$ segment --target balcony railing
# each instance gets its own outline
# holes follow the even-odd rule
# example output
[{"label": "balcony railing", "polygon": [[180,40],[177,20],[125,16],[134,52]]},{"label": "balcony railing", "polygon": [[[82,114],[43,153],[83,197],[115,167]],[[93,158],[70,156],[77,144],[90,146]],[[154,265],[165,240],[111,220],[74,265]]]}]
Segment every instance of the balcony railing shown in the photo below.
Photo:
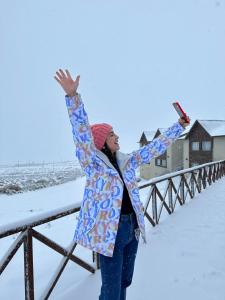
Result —
[{"label": "balcony railing", "polygon": [[[1,275],[20,247],[23,245],[24,251],[24,272],[25,294],[25,299],[34,300],[34,294],[33,245],[33,238],[38,240],[55,251],[63,256],[63,258],[59,265],[57,270],[46,290],[42,294],[41,299],[48,299],[50,295],[57,283],[69,260],[93,274],[99,266],[98,254],[92,253],[93,261],[95,261],[95,265],[91,265],[73,254],[77,245],[75,242],[71,242],[70,246],[65,248],[49,238],[34,229],[35,227],[78,212],[80,208],[80,204],[73,206],[69,206],[53,211],[48,214],[43,214],[31,219],[26,219],[20,222],[0,227],[0,239],[11,235],[18,234],[16,239],[0,261],[0,275]],[[140,186],[139,189],[149,188],[148,196],[144,208],[144,212],[147,220],[154,226],[158,224],[163,210],[169,214],[173,213],[177,204],[184,205],[188,198],[191,199],[198,193],[225,175],[225,160],[221,161],[209,163],[156,178],[150,181],[146,184]],[[163,189],[159,189],[162,182],[164,185]]]}]

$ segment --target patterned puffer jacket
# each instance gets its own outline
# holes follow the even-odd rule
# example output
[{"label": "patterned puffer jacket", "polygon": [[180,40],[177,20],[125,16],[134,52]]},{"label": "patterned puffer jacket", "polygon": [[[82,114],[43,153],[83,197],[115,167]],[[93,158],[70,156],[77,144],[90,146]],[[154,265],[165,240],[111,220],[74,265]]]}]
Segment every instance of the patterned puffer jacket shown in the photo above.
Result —
[{"label": "patterned puffer jacket", "polygon": [[117,171],[110,162],[106,155],[97,149],[94,144],[87,115],[82,102],[81,97],[78,93],[75,97],[70,98],[66,95],[66,103],[72,128],[73,137],[76,147],[76,155],[86,176],[86,182],[83,200],[80,211],[74,237],[76,242],[81,245],[106,256],[112,256],[115,244],[121,208],[123,192],[123,185],[126,184],[133,208],[136,214],[138,224],[142,237],[145,242],[145,230],[143,206],[139,196],[139,191],[136,180],[135,171],[140,165],[149,163],[154,158],[164,153],[169,145],[180,136],[184,129],[178,122],[168,129],[161,135],[148,144],[135,151],[130,154],[124,154],[118,151],[115,155],[125,183],[121,179]]}]

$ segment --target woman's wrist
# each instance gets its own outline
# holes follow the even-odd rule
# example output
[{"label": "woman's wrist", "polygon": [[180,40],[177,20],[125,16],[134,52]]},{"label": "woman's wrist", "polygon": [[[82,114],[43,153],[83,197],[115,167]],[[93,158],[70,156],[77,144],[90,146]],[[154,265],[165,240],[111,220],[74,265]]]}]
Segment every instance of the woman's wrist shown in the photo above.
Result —
[{"label": "woman's wrist", "polygon": [[69,93],[66,95],[70,98],[74,97],[79,94],[75,91],[73,92]]},{"label": "woman's wrist", "polygon": [[185,121],[181,119],[178,120],[178,121],[181,126],[185,129],[186,125],[185,127]]}]

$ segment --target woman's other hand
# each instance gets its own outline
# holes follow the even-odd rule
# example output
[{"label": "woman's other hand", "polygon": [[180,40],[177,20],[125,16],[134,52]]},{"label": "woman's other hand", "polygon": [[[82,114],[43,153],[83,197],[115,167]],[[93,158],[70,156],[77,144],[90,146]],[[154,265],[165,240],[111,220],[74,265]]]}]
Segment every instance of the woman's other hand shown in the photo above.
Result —
[{"label": "woman's other hand", "polygon": [[63,70],[59,69],[60,70],[56,71],[56,76],[53,77],[56,79],[56,80],[62,87],[66,94],[70,97],[72,97],[76,95],[79,84],[80,75],[77,76],[75,80],[74,81],[70,74],[68,70],[65,70],[65,73]]},{"label": "woman's other hand", "polygon": [[189,124],[190,126],[190,119],[191,118],[187,117],[188,122],[186,122],[184,118],[179,118],[178,122],[182,125],[180,126],[183,126],[185,129]]}]

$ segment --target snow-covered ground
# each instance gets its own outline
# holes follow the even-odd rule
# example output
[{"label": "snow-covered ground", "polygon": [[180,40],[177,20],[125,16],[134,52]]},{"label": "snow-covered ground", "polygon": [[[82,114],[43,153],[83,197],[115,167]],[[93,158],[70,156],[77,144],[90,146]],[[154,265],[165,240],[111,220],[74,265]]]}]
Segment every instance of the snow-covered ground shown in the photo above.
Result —
[{"label": "snow-covered ground", "polygon": [[26,164],[8,165],[0,166],[0,194],[11,194],[34,190],[67,182],[75,179],[83,175],[84,175],[78,163],[79,162],[75,160],[73,161],[46,163],[35,164],[35,163]]},{"label": "snow-covered ground", "polygon": [[[225,261],[224,257],[225,249],[225,206],[224,202],[225,188],[225,177],[209,187],[184,206],[179,208],[170,216],[162,218],[160,224],[153,229],[146,219],[148,244],[146,245],[140,242],[133,283],[128,290],[127,300],[144,300],[148,299],[163,300],[196,300],[225,300]],[[52,187],[31,192],[9,196],[3,194],[0,198],[0,214],[1,226],[57,208],[81,201],[85,179],[80,178],[75,181]],[[101,283],[99,270],[94,275],[82,269],[70,261],[50,298],[58,300],[81,299],[97,299]],[[34,239],[34,262],[36,299],[40,298],[41,294],[47,285],[61,260],[61,256]],[[0,300],[17,299],[24,299],[23,266],[23,252],[21,248],[6,269],[0,278]],[[38,227],[36,229],[65,247],[69,245],[73,236],[76,219],[76,215],[72,215]],[[92,264],[91,252],[78,245],[74,253]],[[11,237],[0,240],[0,260],[15,238]],[[148,189],[141,190],[141,200],[145,201]]]}]

